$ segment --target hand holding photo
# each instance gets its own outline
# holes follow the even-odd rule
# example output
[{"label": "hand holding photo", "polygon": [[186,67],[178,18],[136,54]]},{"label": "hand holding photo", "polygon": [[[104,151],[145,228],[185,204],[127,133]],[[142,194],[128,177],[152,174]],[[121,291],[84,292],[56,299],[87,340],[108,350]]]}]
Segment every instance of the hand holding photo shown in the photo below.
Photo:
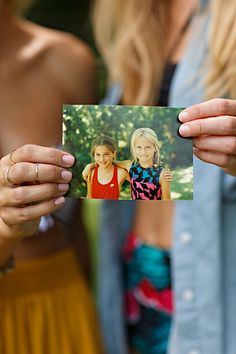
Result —
[{"label": "hand holding photo", "polygon": [[63,112],[63,140],[64,148],[75,156],[77,161],[72,170],[73,179],[67,196],[98,199],[153,200],[192,199],[193,189],[192,182],[193,178],[192,163],[192,142],[180,138],[177,133],[179,126],[177,118],[181,108],[146,107],[140,106],[95,106],[65,105]]}]

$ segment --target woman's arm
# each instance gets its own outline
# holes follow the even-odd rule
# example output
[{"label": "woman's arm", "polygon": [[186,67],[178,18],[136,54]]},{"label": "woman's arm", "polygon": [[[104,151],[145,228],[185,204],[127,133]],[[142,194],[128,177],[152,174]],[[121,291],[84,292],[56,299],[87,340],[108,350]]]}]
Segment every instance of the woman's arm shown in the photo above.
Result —
[{"label": "woman's arm", "polygon": [[236,176],[236,100],[222,99],[213,99],[202,103],[191,106],[180,113],[179,120],[183,123],[179,130],[182,137],[193,137],[194,154],[200,159],[204,161],[220,167],[227,173]]},{"label": "woman's arm", "polygon": [[171,200],[170,184],[169,180],[168,182],[164,176],[164,170],[162,170],[160,177],[160,182],[162,193],[162,200]]}]

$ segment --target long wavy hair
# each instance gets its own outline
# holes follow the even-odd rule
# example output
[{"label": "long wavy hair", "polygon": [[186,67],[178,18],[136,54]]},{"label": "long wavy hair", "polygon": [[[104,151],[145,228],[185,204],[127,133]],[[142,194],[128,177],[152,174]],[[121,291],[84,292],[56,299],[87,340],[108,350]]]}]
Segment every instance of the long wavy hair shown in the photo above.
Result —
[{"label": "long wavy hair", "polygon": [[212,20],[211,24],[209,48],[210,52],[210,58],[208,74],[206,84],[206,98],[229,96],[234,99],[236,99],[236,0],[212,0],[211,5]]},{"label": "long wavy hair", "polygon": [[[155,103],[160,86],[165,62],[165,54],[163,48],[163,40],[167,34],[169,0],[96,0],[93,9],[93,19],[95,36],[98,47],[103,57],[109,73],[109,80],[121,83],[123,90],[123,103],[128,104],[147,105]],[[206,88],[205,97],[209,98],[227,95],[236,99],[236,87],[235,83],[236,71],[236,0],[211,0],[208,6],[212,16],[209,41],[209,66],[206,81]]]}]

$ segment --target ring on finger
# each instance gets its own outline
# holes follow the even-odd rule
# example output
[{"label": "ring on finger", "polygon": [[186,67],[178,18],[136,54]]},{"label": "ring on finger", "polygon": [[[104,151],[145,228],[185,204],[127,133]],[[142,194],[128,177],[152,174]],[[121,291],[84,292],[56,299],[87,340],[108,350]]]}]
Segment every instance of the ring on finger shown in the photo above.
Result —
[{"label": "ring on finger", "polygon": [[35,182],[38,184],[40,184],[39,175],[39,165],[37,162],[35,165]]},{"label": "ring on finger", "polygon": [[15,165],[16,163],[13,158],[13,153],[17,150],[15,149],[10,153],[9,158],[9,159],[12,165]]},{"label": "ring on finger", "polygon": [[13,187],[17,187],[18,185],[14,183],[10,177],[9,173],[10,173],[11,166],[9,167],[8,167],[5,173],[5,177],[6,181],[7,182],[9,186]]}]

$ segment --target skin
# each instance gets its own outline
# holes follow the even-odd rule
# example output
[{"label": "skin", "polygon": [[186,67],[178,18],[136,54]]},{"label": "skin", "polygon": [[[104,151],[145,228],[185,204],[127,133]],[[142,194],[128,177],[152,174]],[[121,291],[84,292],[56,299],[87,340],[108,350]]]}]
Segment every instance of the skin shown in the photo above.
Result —
[{"label": "skin", "polygon": [[[103,184],[107,184],[111,180],[113,176],[114,168],[113,161],[116,155],[116,151],[112,152],[109,147],[108,147],[104,145],[100,145],[95,148],[94,157],[95,163],[99,166],[98,169],[98,179],[99,183]],[[122,185],[125,180],[129,180],[129,176],[126,170],[122,168],[118,168],[118,180],[119,190],[121,190]],[[92,182],[88,182],[88,191],[87,198],[92,198],[91,183]],[[91,174],[91,181],[94,173],[94,169]]]},{"label": "skin", "polygon": [[[2,1],[0,9],[0,104],[1,108],[0,155],[0,265],[4,264],[13,252],[17,258],[30,258],[56,252],[72,242],[79,244],[73,237],[65,233],[60,225],[56,222],[54,227],[39,237],[29,237],[37,231],[41,216],[52,212],[64,203],[64,196],[72,176],[68,169],[74,163],[74,157],[49,147],[59,145],[61,141],[61,112],[63,103],[93,103],[95,99],[94,83],[95,79],[94,59],[89,49],[80,41],[70,35],[46,29],[16,17],[12,16],[12,10],[8,1]],[[8,185],[5,175],[9,166],[9,176],[16,185],[24,184],[14,188]],[[34,163],[38,163],[40,185],[35,184],[36,172]],[[76,229],[81,229],[81,212],[77,210],[78,225],[74,225]],[[16,164],[12,165],[9,158],[9,153],[15,149],[12,158]],[[68,156],[67,160],[62,161],[64,156]],[[47,149],[41,146],[49,146]]]},{"label": "skin", "polygon": [[184,123],[180,128],[180,134],[184,137],[193,137],[194,152],[195,156],[205,162],[213,164],[220,167],[227,173],[236,176],[236,100],[218,99],[214,99],[198,104],[194,105],[181,112],[179,116],[180,121]]}]

